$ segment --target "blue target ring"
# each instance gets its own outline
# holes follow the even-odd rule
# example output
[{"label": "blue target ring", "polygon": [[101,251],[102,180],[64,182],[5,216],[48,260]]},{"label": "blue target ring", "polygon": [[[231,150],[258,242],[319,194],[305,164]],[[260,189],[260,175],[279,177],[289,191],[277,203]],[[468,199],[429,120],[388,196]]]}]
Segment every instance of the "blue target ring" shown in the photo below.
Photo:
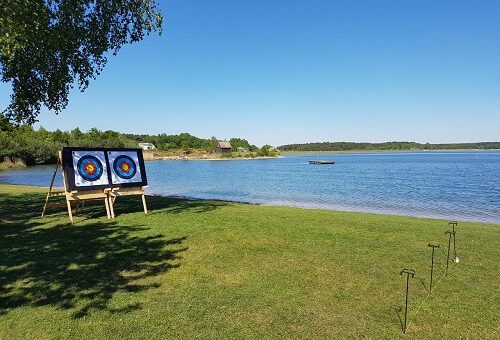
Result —
[{"label": "blue target ring", "polygon": [[136,173],[137,169],[136,165],[134,161],[131,157],[124,155],[120,155],[114,160],[113,164],[113,168],[115,172],[120,178],[125,179],[131,179]]},{"label": "blue target ring", "polygon": [[89,155],[87,155],[80,158],[77,164],[78,173],[84,180],[89,181],[96,181],[102,176],[103,172],[103,167],[101,161],[96,157]]}]

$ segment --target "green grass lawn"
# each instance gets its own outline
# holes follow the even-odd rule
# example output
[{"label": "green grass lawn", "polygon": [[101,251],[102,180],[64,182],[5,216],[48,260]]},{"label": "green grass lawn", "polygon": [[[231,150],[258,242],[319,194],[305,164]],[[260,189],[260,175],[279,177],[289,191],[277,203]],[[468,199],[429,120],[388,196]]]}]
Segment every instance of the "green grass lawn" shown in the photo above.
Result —
[{"label": "green grass lawn", "polygon": [[[44,219],[39,218],[45,195],[45,189],[17,186],[0,185],[0,339],[79,339],[268,338],[500,338],[500,225],[459,222],[457,237],[457,251],[461,262],[451,264],[448,276],[443,277],[446,264],[447,221],[394,216],[275,207],[204,201],[191,201],[148,196],[150,214],[143,214],[140,199],[134,197],[116,202],[116,220],[106,220],[104,206],[90,206],[75,216],[75,224],[70,226],[64,209],[52,209]],[[409,326],[406,337],[402,334],[401,325],[405,278],[398,274],[403,267],[417,270],[410,287]],[[428,295],[430,256],[429,242],[441,243],[437,252],[433,296]]]}]

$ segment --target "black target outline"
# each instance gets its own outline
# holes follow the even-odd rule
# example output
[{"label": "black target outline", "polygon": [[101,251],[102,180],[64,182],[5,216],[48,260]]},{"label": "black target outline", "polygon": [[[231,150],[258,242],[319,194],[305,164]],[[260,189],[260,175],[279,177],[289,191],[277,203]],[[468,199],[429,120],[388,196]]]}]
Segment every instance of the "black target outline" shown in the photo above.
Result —
[{"label": "black target outline", "polygon": [[[113,163],[113,170],[115,174],[119,177],[123,179],[128,180],[134,177],[137,172],[137,165],[135,161],[130,157],[126,155],[118,155],[120,156],[116,157]],[[133,171],[130,175],[126,176],[122,175],[117,169],[117,162],[122,159],[127,159],[133,166]]]},{"label": "black target outline", "polygon": [[[85,155],[81,157],[80,158],[77,163],[77,170],[79,175],[85,180],[91,182],[99,180],[102,176],[103,172],[103,165],[101,161],[96,157],[91,155]],[[93,160],[97,163],[98,167],[99,173],[97,177],[91,178],[87,177],[87,175],[81,172],[81,163],[85,160],[86,160],[89,159]]]}]

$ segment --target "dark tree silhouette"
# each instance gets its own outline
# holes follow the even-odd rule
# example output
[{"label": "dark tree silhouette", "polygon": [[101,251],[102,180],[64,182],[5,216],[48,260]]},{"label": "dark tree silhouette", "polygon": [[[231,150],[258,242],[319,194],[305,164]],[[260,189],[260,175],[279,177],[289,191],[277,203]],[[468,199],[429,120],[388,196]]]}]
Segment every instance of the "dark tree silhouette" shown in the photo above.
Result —
[{"label": "dark tree silhouette", "polygon": [[107,61],[107,51],[115,54],[125,44],[140,41],[145,36],[155,31],[161,34],[162,16],[155,1],[150,0],[2,0],[0,7],[0,71],[2,81],[13,84],[10,105],[5,109],[5,113],[13,122],[33,124],[43,106],[58,113],[67,106],[69,90],[76,84],[82,92],[88,87],[90,80],[95,78],[103,69]]}]

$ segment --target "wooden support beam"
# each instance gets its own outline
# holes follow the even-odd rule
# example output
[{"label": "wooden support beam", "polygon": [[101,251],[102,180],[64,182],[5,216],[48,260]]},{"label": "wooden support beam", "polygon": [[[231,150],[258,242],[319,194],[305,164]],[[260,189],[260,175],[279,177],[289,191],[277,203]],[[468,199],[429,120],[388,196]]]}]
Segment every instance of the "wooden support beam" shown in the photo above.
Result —
[{"label": "wooden support beam", "polygon": [[146,203],[145,194],[142,194],[142,199],[144,211],[145,214],[149,213],[148,212]]},{"label": "wooden support beam", "polygon": [[64,192],[52,192],[54,193],[50,193],[50,195],[51,199],[53,197],[61,197],[66,195],[66,193]]}]

